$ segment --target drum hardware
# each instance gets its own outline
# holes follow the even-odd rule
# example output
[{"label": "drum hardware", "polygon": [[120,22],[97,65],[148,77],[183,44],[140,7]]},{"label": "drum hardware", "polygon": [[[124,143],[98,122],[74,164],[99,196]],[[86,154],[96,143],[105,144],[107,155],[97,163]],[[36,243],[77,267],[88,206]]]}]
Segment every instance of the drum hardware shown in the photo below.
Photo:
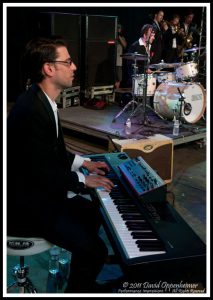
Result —
[{"label": "drum hardware", "polygon": [[204,51],[200,54],[199,59],[200,60],[204,60],[205,59],[206,61],[206,51]]},{"label": "drum hardware", "polygon": [[[140,121],[141,126],[142,124],[145,125],[150,124],[150,121],[147,115],[146,116],[147,99],[147,84],[148,74],[145,73],[144,75],[144,79],[142,83],[140,83],[140,87],[141,86],[143,91],[143,95],[140,95],[138,98],[138,100],[136,108],[133,110],[128,119],[130,119],[135,116],[142,107],[142,115],[143,119],[141,123]],[[142,98],[142,102],[140,103],[139,104],[139,99]]]},{"label": "drum hardware", "polygon": [[134,60],[134,62],[139,61],[137,60],[144,61],[148,60],[148,56],[146,55],[139,54],[136,52],[134,53],[127,53],[120,56],[123,58],[129,60]]},{"label": "drum hardware", "polygon": [[123,114],[129,107],[130,106],[132,105],[132,109],[134,112],[134,105],[137,105],[137,101],[135,99],[134,89],[134,85],[133,82],[135,77],[136,79],[136,76],[138,68],[136,62],[140,56],[138,56],[138,53],[133,53],[135,54],[130,53],[128,54],[122,55],[123,58],[128,59],[134,59],[133,69],[132,86],[132,100],[124,106],[124,108],[113,118],[112,122],[115,122],[117,118]]},{"label": "drum hardware", "polygon": [[[131,114],[129,118],[133,117],[141,108],[142,106],[142,113],[143,121],[139,124],[146,125],[151,123],[147,115],[146,116],[147,99],[147,95],[148,77],[149,76],[146,72],[147,69],[150,62],[150,51],[147,51],[147,59],[144,65],[144,77],[141,85],[143,85],[143,90],[142,103],[139,103],[136,108]],[[150,44],[149,39],[146,43],[148,50]],[[135,78],[136,80],[136,77]],[[155,85],[156,87],[156,84]]]},{"label": "drum hardware", "polygon": [[175,68],[180,66],[182,65],[181,61],[180,63],[164,63],[163,59],[161,62],[162,63],[154,64],[149,65],[149,68],[154,68],[160,70],[160,69],[169,68]]},{"label": "drum hardware", "polygon": [[190,52],[194,52],[200,50],[205,49],[205,47],[195,47],[188,49],[184,50],[184,53]]},{"label": "drum hardware", "polygon": [[[144,124],[148,122],[148,120],[145,114],[146,114],[146,108],[147,88],[147,76],[146,72],[144,75],[143,86],[143,94],[142,99],[143,97],[143,103],[139,103],[139,101],[136,101],[135,88],[135,82],[136,80],[138,67],[137,66],[137,61],[140,60],[147,61],[147,66],[150,59],[151,58],[147,55],[141,55],[136,52],[134,53],[128,53],[121,56],[125,59],[132,60],[134,60],[133,68],[132,85],[132,100],[113,118],[112,122],[115,122],[118,117],[121,116],[132,104],[132,112],[128,118],[127,119],[127,120],[134,116],[141,107],[142,105],[143,116],[143,120]],[[140,88],[141,83],[138,83],[138,84]],[[146,66],[143,68],[145,69],[148,67]]]},{"label": "drum hardware", "polygon": [[[179,116],[178,120],[179,118],[179,124],[181,127],[182,122],[181,124],[182,113],[183,101],[184,103],[185,104],[185,100],[184,102],[185,97],[183,97],[183,95],[180,90],[178,86],[177,89],[180,95],[179,101],[180,101]],[[191,111],[188,113],[186,114],[189,115]],[[185,109],[185,105],[184,106],[184,111]],[[184,112],[185,114],[185,111]]]}]

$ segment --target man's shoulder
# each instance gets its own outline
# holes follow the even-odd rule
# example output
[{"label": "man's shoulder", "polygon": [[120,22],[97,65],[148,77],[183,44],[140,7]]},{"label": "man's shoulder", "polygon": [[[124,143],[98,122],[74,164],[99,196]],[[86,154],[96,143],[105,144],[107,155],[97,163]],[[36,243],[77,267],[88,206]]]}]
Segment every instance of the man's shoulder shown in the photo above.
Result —
[{"label": "man's shoulder", "polygon": [[139,40],[137,40],[131,45],[139,45]]},{"label": "man's shoulder", "polygon": [[139,41],[138,40],[134,42],[133,42],[130,47],[128,52],[133,52],[135,48],[139,46]]}]

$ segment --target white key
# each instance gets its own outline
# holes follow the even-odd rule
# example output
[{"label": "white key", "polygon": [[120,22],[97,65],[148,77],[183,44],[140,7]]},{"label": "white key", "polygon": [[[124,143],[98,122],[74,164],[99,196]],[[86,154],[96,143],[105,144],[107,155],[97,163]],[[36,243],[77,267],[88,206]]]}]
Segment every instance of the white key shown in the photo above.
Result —
[{"label": "white key", "polygon": [[113,227],[116,234],[127,257],[128,258],[134,258],[144,256],[162,254],[166,252],[164,251],[140,251],[136,243],[136,239],[132,239],[131,232],[127,227],[124,220],[122,218],[116,206],[113,202],[113,200],[110,196],[109,193],[101,189],[97,189],[96,191],[97,191],[102,207],[105,211],[109,220]]}]

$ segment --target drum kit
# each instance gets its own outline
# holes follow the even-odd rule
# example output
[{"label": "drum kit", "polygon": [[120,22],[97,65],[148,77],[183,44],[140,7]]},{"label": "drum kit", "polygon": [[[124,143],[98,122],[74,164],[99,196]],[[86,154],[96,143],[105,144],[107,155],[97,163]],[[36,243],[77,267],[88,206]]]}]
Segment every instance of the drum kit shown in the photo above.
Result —
[{"label": "drum kit", "polygon": [[[153,105],[154,109],[150,108],[161,118],[171,120],[179,119],[180,123],[184,122],[191,123],[195,123],[200,120],[204,114],[206,106],[206,98],[205,91],[202,85],[195,81],[198,74],[198,65],[196,61],[172,63],[165,63],[162,61],[157,64],[146,64],[145,68],[156,69],[150,74],[145,73],[143,74],[137,74],[137,61],[143,61],[148,62],[150,58],[146,55],[142,55],[137,53],[128,53],[121,56],[125,59],[134,61],[133,67],[132,86],[132,99],[116,116],[114,120],[118,118],[129,106],[133,105],[133,110],[129,118],[135,115],[142,106],[143,110],[143,114],[142,118],[145,125],[146,117],[147,97],[153,97]],[[194,52],[204,48],[205,47],[194,47],[183,52],[187,53]],[[168,71],[168,69],[173,69],[173,72]]]}]

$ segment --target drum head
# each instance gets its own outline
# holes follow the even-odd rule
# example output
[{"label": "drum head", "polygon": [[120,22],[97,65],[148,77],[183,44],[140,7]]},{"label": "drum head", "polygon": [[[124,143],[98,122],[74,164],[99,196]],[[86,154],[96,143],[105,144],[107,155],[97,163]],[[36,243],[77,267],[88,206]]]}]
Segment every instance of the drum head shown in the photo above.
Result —
[{"label": "drum head", "polygon": [[185,100],[182,112],[184,117],[187,122],[192,123],[196,123],[203,115],[205,110],[206,102],[206,96],[203,87],[200,86],[202,85],[196,84],[192,84],[188,86],[187,87],[184,91],[185,96]]},{"label": "drum head", "polygon": [[205,110],[206,104],[206,97],[204,89],[201,84],[195,83],[179,83],[174,81],[172,82],[167,82],[160,84],[155,93],[154,98],[154,108],[157,113],[166,118],[173,120],[174,116],[179,117],[181,103],[180,99],[181,97],[180,92],[185,99],[182,103],[182,118],[184,118],[186,122],[191,123],[196,123],[203,115]]},{"label": "drum head", "polygon": [[181,66],[176,69],[176,77],[177,79],[186,80],[193,78],[198,74],[198,67],[197,63],[193,62],[189,62],[185,63]]},{"label": "drum head", "polygon": [[[143,74],[139,74],[135,76],[137,77],[133,77],[134,95],[139,96],[143,96],[145,85],[145,75]],[[154,93],[156,89],[156,77],[151,74],[148,74],[147,77],[147,83],[146,90],[147,88],[146,95],[149,96],[154,96]]]}]

